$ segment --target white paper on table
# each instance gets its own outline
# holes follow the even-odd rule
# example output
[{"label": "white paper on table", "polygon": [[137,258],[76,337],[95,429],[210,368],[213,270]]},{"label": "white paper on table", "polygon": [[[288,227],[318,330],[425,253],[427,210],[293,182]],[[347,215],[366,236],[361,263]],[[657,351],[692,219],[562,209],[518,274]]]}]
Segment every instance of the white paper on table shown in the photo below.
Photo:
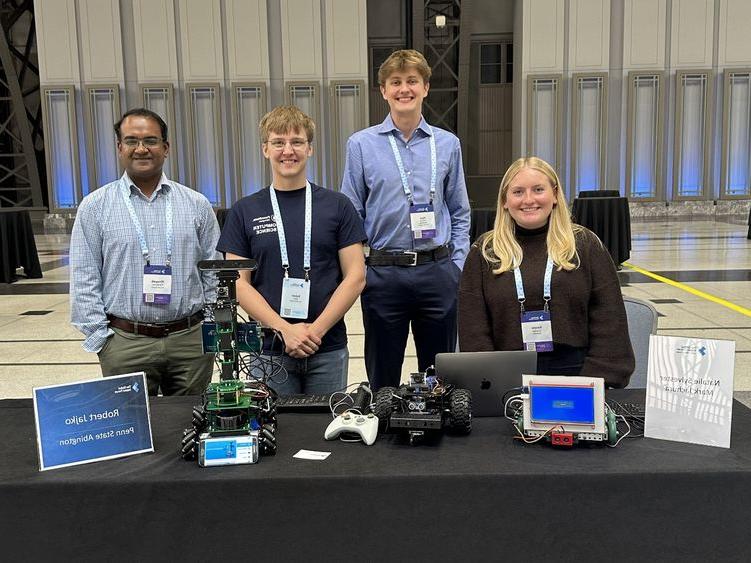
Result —
[{"label": "white paper on table", "polygon": [[292,456],[295,458],[309,460],[313,460],[320,461],[325,460],[332,453],[330,452],[315,451],[302,449]]}]

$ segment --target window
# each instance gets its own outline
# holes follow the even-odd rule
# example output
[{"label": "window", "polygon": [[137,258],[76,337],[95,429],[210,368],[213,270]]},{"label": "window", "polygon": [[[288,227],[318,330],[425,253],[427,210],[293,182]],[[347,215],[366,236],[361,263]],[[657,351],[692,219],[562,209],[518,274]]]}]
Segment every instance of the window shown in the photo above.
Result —
[{"label": "window", "polygon": [[178,143],[171,141],[176,139],[174,100],[173,88],[172,84],[151,84],[147,85],[141,85],[141,94],[144,107],[153,111],[159,115],[165,122],[168,128],[168,135],[171,142],[169,156],[164,163],[164,172],[171,179],[178,180],[177,148]]},{"label": "window", "polygon": [[219,98],[220,87],[218,83],[211,84],[186,84],[189,140],[188,147],[192,164],[190,180],[192,187],[205,195],[214,207],[225,207],[223,179],[224,163],[220,133],[222,129]]},{"label": "window", "polygon": [[573,74],[573,111],[572,176],[573,182],[572,195],[576,196],[580,191],[606,189],[605,180],[605,127],[607,103],[606,98],[606,73],[596,74]]},{"label": "window", "polygon": [[709,103],[709,71],[678,71],[677,76],[674,166],[674,190],[673,195],[675,199],[700,199],[705,196],[708,178],[708,166]]},{"label": "window", "polygon": [[341,185],[346,155],[346,142],[352,134],[365,127],[364,83],[360,81],[351,82],[332,82],[330,95],[332,127],[332,175],[332,188],[339,190]]},{"label": "window", "polygon": [[287,103],[297,106],[305,113],[313,119],[317,126],[317,135],[313,142],[318,144],[318,149],[314,148],[313,158],[308,161],[307,173],[310,180],[320,185],[326,185],[326,179],[322,168],[321,155],[324,146],[321,139],[322,121],[320,118],[320,103],[319,94],[320,88],[318,84],[314,83],[291,82],[286,84],[287,99]]},{"label": "window", "polygon": [[723,143],[721,197],[729,198],[748,197],[751,193],[751,69],[725,70],[725,76],[723,122]]},{"label": "window", "polygon": [[45,150],[47,157],[47,172],[50,214],[76,207],[82,198],[80,179],[79,159],[77,150],[78,144],[76,132],[75,101],[75,90],[73,86],[42,87],[42,103]]},{"label": "window", "polygon": [[561,134],[562,112],[561,75],[537,76],[529,75],[528,80],[528,98],[527,105],[528,109],[527,136],[527,155],[536,156],[546,161],[560,173],[561,157]]},{"label": "window", "polygon": [[266,163],[262,150],[262,142],[258,127],[259,122],[266,112],[266,87],[262,84],[233,84],[233,91],[234,102],[233,106],[235,114],[233,121],[235,132],[236,168],[236,189],[234,195],[236,199],[249,195],[263,188],[268,182]]},{"label": "window", "polygon": [[644,201],[657,199],[661,183],[662,129],[661,112],[663,91],[661,74],[631,72],[629,76],[627,142],[627,197]]},{"label": "window", "polygon": [[480,44],[480,84],[509,84],[513,82],[513,44],[509,41],[504,42]]},{"label": "window", "polygon": [[118,85],[99,85],[97,86],[87,86],[86,91],[87,127],[89,138],[89,186],[91,190],[116,180],[120,177],[117,150],[113,125],[120,118],[119,89]]}]

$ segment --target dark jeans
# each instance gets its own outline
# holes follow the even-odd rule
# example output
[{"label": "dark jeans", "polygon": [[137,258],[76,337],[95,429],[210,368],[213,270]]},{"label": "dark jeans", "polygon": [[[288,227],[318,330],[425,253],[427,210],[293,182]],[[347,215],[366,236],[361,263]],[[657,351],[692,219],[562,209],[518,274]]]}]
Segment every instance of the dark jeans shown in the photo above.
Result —
[{"label": "dark jeans", "polygon": [[401,372],[409,329],[411,324],[418,360],[418,368],[421,372],[433,364],[436,353],[455,352],[457,326],[456,315],[457,289],[461,270],[447,257],[441,260],[413,267],[393,266],[368,266],[366,287],[361,297],[365,335],[365,363],[369,382],[374,390],[384,386],[398,386],[401,378]]}]

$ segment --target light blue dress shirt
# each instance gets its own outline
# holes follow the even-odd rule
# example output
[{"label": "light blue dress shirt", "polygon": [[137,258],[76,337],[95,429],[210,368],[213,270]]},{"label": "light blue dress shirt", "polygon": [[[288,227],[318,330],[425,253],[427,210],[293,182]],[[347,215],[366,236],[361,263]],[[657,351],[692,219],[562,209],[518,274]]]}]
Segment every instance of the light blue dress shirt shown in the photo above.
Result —
[{"label": "light blue dress shirt", "polygon": [[[341,191],[349,197],[364,220],[365,229],[370,247],[379,250],[426,250],[447,244],[453,247],[452,260],[461,269],[469,249],[470,209],[464,176],[460,143],[456,135],[436,127],[429,127],[423,117],[409,141],[405,141],[389,114],[381,124],[362,130],[352,135],[348,141],[344,176]],[[409,203],[403,189],[399,170],[387,136],[395,134],[396,143],[401,156],[415,203],[427,203],[429,199],[431,172],[430,141],[431,130],[435,138],[437,153],[437,178],[434,205],[436,216],[436,238],[415,241],[412,235],[409,213]]]},{"label": "light blue dress shirt", "polygon": [[[70,289],[71,323],[86,336],[82,347],[88,352],[98,352],[113,332],[108,326],[107,314],[137,322],[164,323],[184,318],[201,310],[205,302],[215,301],[216,279],[215,274],[199,272],[197,265],[198,261],[221,258],[215,249],[219,236],[219,226],[211,205],[205,196],[162,175],[159,185],[149,199],[132,182],[126,172],[120,179],[96,190],[84,198],[78,208],[71,236],[70,255]],[[165,196],[169,193],[173,210],[172,290],[170,304],[163,305],[143,302],[143,276],[145,262],[136,232],[123,197],[122,185],[128,188],[130,198],[147,240],[151,265],[166,264]]]}]

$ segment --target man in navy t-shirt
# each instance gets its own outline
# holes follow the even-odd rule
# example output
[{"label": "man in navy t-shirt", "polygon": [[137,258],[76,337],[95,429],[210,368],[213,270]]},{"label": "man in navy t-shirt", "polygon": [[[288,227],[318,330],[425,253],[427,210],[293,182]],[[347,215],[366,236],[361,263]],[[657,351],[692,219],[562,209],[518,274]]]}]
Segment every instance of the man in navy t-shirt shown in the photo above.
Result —
[{"label": "man in navy t-shirt", "polygon": [[[284,339],[266,338],[264,342],[264,359],[269,362],[265,373],[271,374],[270,357],[285,367],[286,375],[275,374],[268,383],[280,394],[306,393],[315,394],[331,392],[346,387],[348,362],[346,330],[343,318],[365,286],[365,268],[362,242],[366,239],[361,218],[347,197],[308,182],[306,178],[306,162],[311,155],[315,126],[310,118],[294,106],[280,106],[265,115],[260,124],[264,156],[269,160],[272,170],[272,185],[238,201],[229,212],[217,248],[229,259],[254,259],[259,263],[256,272],[242,272],[237,284],[238,301],[245,311],[264,326],[274,329]],[[264,368],[255,366],[256,374]]]}]

